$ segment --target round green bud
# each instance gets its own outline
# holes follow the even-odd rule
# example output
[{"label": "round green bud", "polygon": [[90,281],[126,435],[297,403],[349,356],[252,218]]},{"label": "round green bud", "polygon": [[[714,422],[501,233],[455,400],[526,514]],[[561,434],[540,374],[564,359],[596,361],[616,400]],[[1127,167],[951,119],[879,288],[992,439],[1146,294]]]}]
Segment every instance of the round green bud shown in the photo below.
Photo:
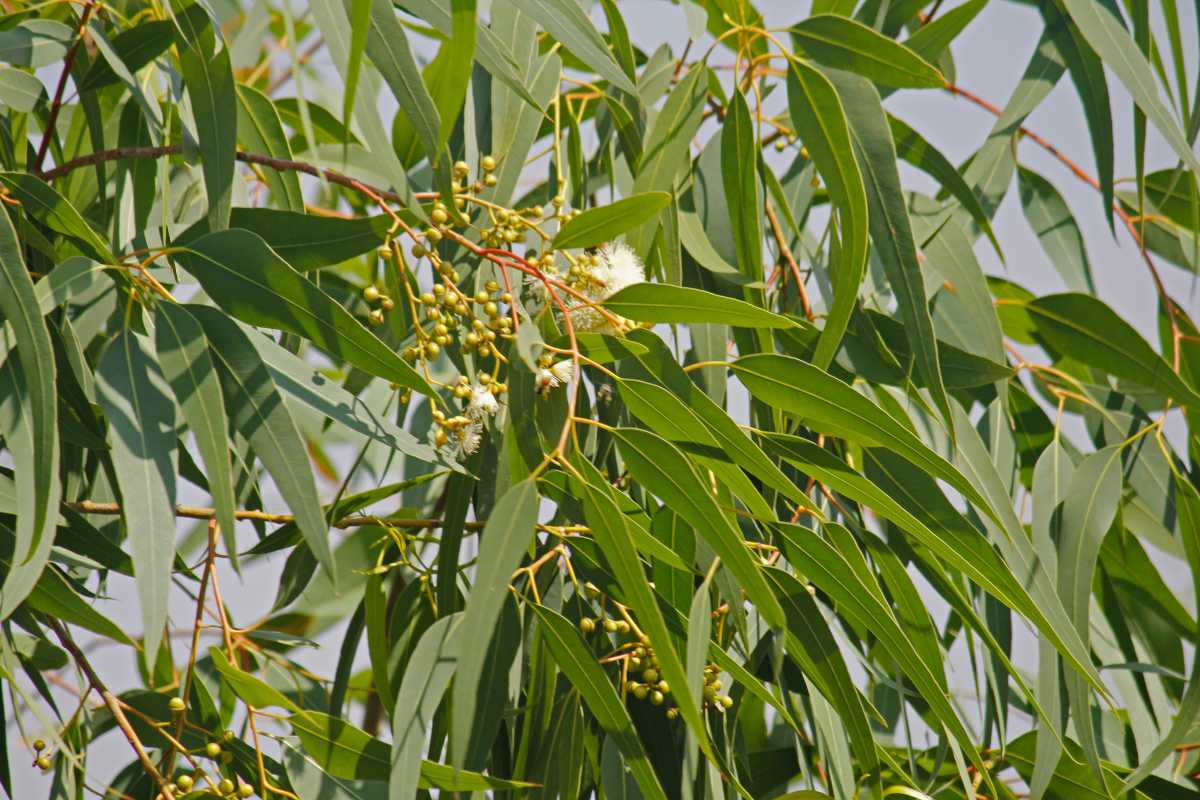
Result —
[{"label": "round green bud", "polygon": [[49,771],[52,765],[51,760],[45,756],[41,756],[36,759],[36,766],[43,771]]},{"label": "round green bud", "polygon": [[189,792],[193,785],[193,779],[190,775],[180,775],[175,781],[177,787],[184,792]]},{"label": "round green bud", "polygon": [[495,169],[497,165],[495,158],[489,154],[482,157],[480,164],[483,170],[489,172]]},{"label": "round green bud", "polygon": [[218,785],[218,792],[222,795],[227,795],[231,794],[235,791],[236,787],[232,780],[227,778],[220,781]]},{"label": "round green bud", "polygon": [[40,752],[46,748],[46,744],[43,740],[39,738],[34,741],[32,746],[36,752]]},{"label": "round green bud", "polygon": [[[586,635],[593,633],[595,630],[595,623],[592,619],[584,617],[580,620],[579,625],[581,632]],[[474,334],[470,334],[468,338],[475,335]]]},{"label": "round green bud", "polygon": [[172,697],[169,702],[169,709],[175,713],[180,713],[186,708],[185,704],[181,697]]},{"label": "round green bud", "polygon": [[448,215],[446,211],[442,209],[435,208],[430,215],[431,220],[438,225],[442,225],[446,223],[448,219]]},{"label": "round green bud", "polygon": [[253,788],[250,784],[244,783],[238,787],[238,795],[242,798],[248,798],[252,796],[254,792]]},{"label": "round green bud", "polygon": [[362,294],[364,299],[369,303],[375,303],[381,296],[381,294],[377,287],[371,285],[364,288]]},{"label": "round green bud", "polygon": [[205,754],[210,758],[216,758],[222,753],[222,749],[218,743],[214,742],[208,742],[205,747]]},{"label": "round green bud", "polygon": [[650,701],[653,705],[657,706],[662,705],[665,699],[663,693],[659,691],[655,690],[650,695]]}]

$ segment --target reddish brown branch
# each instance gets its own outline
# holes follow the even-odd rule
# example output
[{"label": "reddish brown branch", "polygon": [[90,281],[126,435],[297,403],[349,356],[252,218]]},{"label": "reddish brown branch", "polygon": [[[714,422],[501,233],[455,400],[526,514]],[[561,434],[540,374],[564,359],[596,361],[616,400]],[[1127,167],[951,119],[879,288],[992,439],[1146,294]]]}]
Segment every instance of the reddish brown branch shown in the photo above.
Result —
[{"label": "reddish brown branch", "polygon": [[61,107],[66,84],[68,78],[79,49],[84,41],[84,34],[87,23],[93,11],[95,5],[89,1],[83,9],[75,35],[75,40],[64,61],[63,68],[59,77],[54,96],[48,114],[42,138],[31,170],[35,173],[39,171],[47,153]]},{"label": "reddish brown branch", "polygon": [[[1112,208],[1130,233],[1151,276],[1160,300],[1166,309],[1172,332],[1173,346],[1173,369],[1178,372],[1180,353],[1179,343],[1183,335],[1176,317],[1178,309],[1166,290],[1160,274],[1145,246],[1144,240],[1132,217],[1115,201]],[[1092,176],[1049,141],[1023,125],[1017,128],[1021,135],[1028,138],[1049,153],[1065,166],[1079,179],[1097,191],[1102,189],[1099,180]],[[955,95],[966,99],[998,117],[1002,116],[1003,110],[970,91],[949,83],[945,89]]]},{"label": "reddish brown branch", "polygon": [[[244,163],[264,166],[280,171],[294,171],[325,178],[331,182],[356,191],[366,189],[384,199],[403,204],[405,200],[399,194],[370,186],[333,170],[321,168],[306,162],[277,158],[262,154],[238,151],[235,159]],[[138,158],[159,158],[164,156],[177,155],[182,152],[182,144],[150,147],[120,147],[95,152],[73,159],[39,174],[45,181],[50,182],[79,168],[107,161]],[[417,200],[433,198],[437,193],[417,193],[413,195]]]}]

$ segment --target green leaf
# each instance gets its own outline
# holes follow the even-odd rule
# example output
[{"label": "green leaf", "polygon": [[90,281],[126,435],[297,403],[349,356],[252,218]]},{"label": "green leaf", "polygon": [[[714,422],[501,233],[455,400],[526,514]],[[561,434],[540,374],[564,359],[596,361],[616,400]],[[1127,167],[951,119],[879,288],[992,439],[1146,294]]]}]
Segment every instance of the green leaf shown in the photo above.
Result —
[{"label": "green leaf", "polygon": [[97,396],[109,425],[113,462],[122,502],[122,515],[131,553],[144,628],[146,658],[151,661],[157,653],[168,615],[168,603],[175,552],[175,504],[177,467],[175,407],[159,365],[142,338],[131,331],[123,331],[107,346],[96,369]]},{"label": "green leaf", "polygon": [[729,365],[754,396],[771,406],[797,415],[807,427],[870,447],[884,447],[902,456],[915,466],[949,483],[986,514],[995,515],[988,502],[954,466],[927,447],[914,433],[871,400],[817,367],[789,356],[755,353]]},{"label": "green leaf", "polygon": [[451,742],[454,763],[462,764],[465,759],[470,730],[476,715],[475,703],[488,643],[492,637],[513,573],[519,565],[534,536],[538,513],[538,493],[535,479],[527,479],[512,486],[500,499],[489,515],[487,524],[482,532],[476,577],[464,608],[461,635],[473,645],[461,653],[456,675],[452,704]]},{"label": "green leaf", "polygon": [[256,708],[277,707],[292,712],[301,712],[300,707],[281,692],[255,676],[230,663],[224,653],[214,646],[209,651],[211,662],[223,679],[243,702]]},{"label": "green leaf", "polygon": [[345,85],[342,110],[342,123],[344,130],[348,132],[350,128],[360,72],[370,26],[372,4],[371,0],[348,0],[347,5],[351,35],[349,46],[349,59],[345,73]]},{"label": "green leaf", "polygon": [[45,92],[44,88],[40,80],[34,75],[15,68],[0,69],[0,103],[20,113],[28,113],[36,107]]},{"label": "green leaf", "polygon": [[345,360],[371,374],[427,394],[434,391],[400,356],[354,318],[349,312],[281,258],[257,235],[244,230],[232,229],[206,235],[190,243],[188,250],[175,256],[181,265],[197,278],[208,294],[230,314],[250,324],[275,328],[305,337],[333,356]]},{"label": "green leaf", "polygon": [[872,81],[889,86],[919,88],[938,88],[945,85],[945,79],[936,68],[907,47],[854,20],[839,15],[817,14],[802,21],[791,28],[793,39],[798,46],[818,61],[829,67],[853,72]]},{"label": "green leaf", "polygon": [[1131,96],[1182,161],[1186,163],[1193,173],[1200,174],[1200,161],[1184,132],[1160,97],[1159,90],[1150,66],[1112,8],[1092,0],[1062,0],[1063,5],[1089,45],[1094,49],[1101,60],[1119,79]]},{"label": "green leaf", "polygon": [[467,92],[475,54],[478,26],[476,16],[477,0],[451,0],[452,26],[450,37],[442,47],[446,54],[446,62],[439,74],[443,78],[436,84],[434,93],[441,118],[438,144],[439,150],[445,146],[452,132]]},{"label": "green leaf", "polygon": [[462,615],[454,614],[437,620],[425,630],[408,661],[392,715],[393,724],[392,733],[393,743],[389,790],[391,800],[415,800],[420,782],[421,758],[439,706],[462,656],[461,631]]},{"label": "green leaf", "polygon": [[16,66],[39,68],[55,63],[64,57],[74,38],[74,31],[68,26],[58,21],[48,19],[30,18],[21,22],[14,27],[0,31],[0,61]]},{"label": "green leaf", "polygon": [[209,353],[210,345],[199,323],[183,307],[170,303],[160,303],[156,310],[156,348],[160,366],[193,435],[205,466],[208,489],[216,511],[216,519],[233,565],[237,565],[235,518],[236,501],[229,455],[228,434],[229,427],[218,375]]},{"label": "green leaf", "polygon": [[617,746],[645,798],[649,800],[663,800],[667,797],[648,758],[632,721],[603,669],[581,639],[574,626],[566,618],[543,606],[531,603],[530,607],[541,623],[539,629],[554,658],[555,662],[581,696],[599,725]]},{"label": "green leaf", "polygon": [[1049,260],[1058,271],[1071,292],[1092,293],[1096,291],[1082,233],[1064,200],[1052,184],[1040,175],[1026,168],[1018,168],[1021,202],[1026,218],[1036,234]]},{"label": "green leaf", "polygon": [[133,646],[134,642],[118,625],[75,592],[66,578],[53,566],[44,570],[27,600],[28,605],[35,610],[61,621],[76,625],[114,641]]},{"label": "green leaf", "polygon": [[[254,88],[239,84],[236,86],[237,102],[237,127],[238,137],[247,150],[285,160],[292,160],[293,156],[278,113],[268,97]],[[287,170],[278,170],[267,168],[262,171],[273,196],[277,202],[289,211],[301,214],[305,211],[304,200],[297,172]],[[230,227],[238,227],[231,217]]]},{"label": "green leaf", "polygon": [[1003,259],[1003,255],[987,213],[976,196],[959,171],[946,157],[905,122],[888,113],[887,118],[897,153],[901,158],[930,175],[968,212],[973,220],[987,236],[997,254]]},{"label": "green leaf", "polygon": [[[706,86],[707,70],[701,66],[693,66],[670,92],[660,111],[648,129],[642,151],[635,170],[634,193],[663,191],[674,194],[678,175],[689,164],[691,142],[701,124],[707,95]],[[654,244],[658,223],[648,223],[626,235],[626,240],[644,261]]]},{"label": "green leaf", "polygon": [[793,61],[788,73],[788,100],[791,120],[807,148],[816,167],[826,182],[832,204],[838,211],[841,244],[833,277],[833,298],[812,360],[819,368],[828,367],[838,349],[856,303],[858,288],[865,272],[868,246],[868,203],[866,189],[853,149],[846,113],[833,85],[821,72],[802,62]]},{"label": "green leaf", "polygon": [[534,19],[555,39],[574,55],[615,86],[631,94],[636,94],[636,88],[620,67],[608,46],[580,6],[573,0],[513,0],[513,4]]},{"label": "green leaf", "polygon": [[[1122,446],[1110,446],[1087,456],[1078,464],[1067,487],[1059,523],[1057,585],[1068,614],[1084,643],[1089,641],[1092,585],[1102,542],[1117,514],[1122,484]],[[1092,718],[1090,695],[1085,677],[1072,672],[1066,676],[1066,685],[1076,734],[1095,774],[1101,776],[1100,755]]]},{"label": "green leaf", "polygon": [[602,244],[655,218],[670,203],[671,195],[660,190],[631,195],[604,206],[589,209],[565,223],[555,236],[550,246],[554,249],[586,248]]},{"label": "green leaf", "polygon": [[185,14],[173,16],[176,29],[175,42],[179,50],[183,79],[191,99],[193,115],[196,123],[205,185],[208,201],[208,221],[211,230],[218,231],[228,227],[232,197],[237,139],[237,96],[228,47],[224,44],[206,16]]},{"label": "green leaf", "polygon": [[910,35],[903,45],[929,63],[936,62],[958,36],[983,9],[989,0],[970,0],[961,5],[944,11],[931,20],[927,20]]},{"label": "green leaf", "polygon": [[[397,18],[395,10],[390,0],[370,0],[370,22],[366,44],[366,52],[372,64],[383,77],[416,132],[430,163],[437,164],[441,153],[439,129],[441,124],[439,113],[423,81],[409,44],[407,34]],[[355,0],[346,0],[347,6]]]},{"label": "green leaf", "polygon": [[917,369],[945,420],[950,420],[949,402],[945,392],[924,281],[897,167],[896,151],[878,93],[867,80],[847,73],[831,72],[830,78],[843,101],[869,200],[869,229],[874,248],[882,263],[897,304]]},{"label": "green leaf", "polygon": [[682,717],[697,740],[702,751],[711,759],[715,759],[697,700],[690,692],[688,676],[647,579],[624,516],[613,499],[605,479],[591,463],[578,457],[576,463],[587,481],[583,486],[583,502],[585,515],[593,536],[611,567],[624,596],[624,602],[632,608],[640,626],[653,643],[663,679],[676,688],[672,694]]},{"label": "green leaf", "polygon": [[[25,454],[30,460],[17,460],[28,465],[17,471],[18,494],[23,500],[17,526],[18,534],[13,559],[19,565],[31,558],[39,548],[48,555],[48,543],[54,534],[60,493],[59,468],[58,393],[56,387],[56,368],[52,342],[41,312],[33,284],[22,256],[21,246],[9,215],[0,212],[0,314],[12,328],[13,340],[9,347],[16,346],[16,359],[8,368],[20,367],[22,391],[17,393],[14,381],[12,395],[1,399],[17,404],[14,414],[20,418],[18,438],[29,447]],[[4,577],[1,617],[7,618],[36,581],[36,575],[28,576],[22,592],[13,592],[17,574],[15,569]],[[10,450],[16,455],[13,442],[8,442]]]},{"label": "green leaf", "polygon": [[[118,34],[110,42],[112,51],[130,74],[135,74],[166,50],[174,41],[174,26],[170,20],[144,20]],[[96,58],[80,82],[80,92],[90,92],[118,82],[122,80],[105,58]],[[202,24],[203,7],[197,3],[188,6],[183,15],[193,17],[196,25]]]},{"label": "green leaf", "polygon": [[789,560],[811,581],[830,596],[836,605],[838,613],[874,634],[930,707],[935,717],[958,742],[974,764],[981,764],[982,759],[971,737],[946,697],[944,675],[939,677],[922,658],[895,618],[877,584],[856,580],[858,573],[842,554],[814,532],[799,526],[781,525],[777,528],[785,541]]},{"label": "green leaf", "polygon": [[[288,210],[259,207],[234,207],[231,214],[230,227],[245,229],[261,237],[270,248],[297,270],[306,271],[337,265],[375,249],[384,243],[392,221],[387,215],[349,219],[311,215]],[[174,242],[182,247],[211,231],[203,218],[180,234]]]},{"label": "green leaf", "polygon": [[[299,738],[306,755],[312,758],[325,772],[336,778],[387,781],[390,773],[391,747],[385,742],[371,736],[361,729],[341,719],[317,711],[302,711],[288,716],[288,721]],[[456,792],[467,792],[497,790],[516,790],[530,788],[532,784],[520,781],[501,779],[428,761],[422,761],[420,788]]]},{"label": "green leaf", "polygon": [[706,540],[770,625],[778,626],[783,623],[784,616],[778,601],[766,585],[759,565],[751,555],[740,530],[721,509],[686,457],[674,446],[651,432],[632,428],[617,428],[614,432],[630,473],[649,491],[657,495],[689,523]]},{"label": "green leaf", "polygon": [[22,209],[31,216],[59,233],[65,235],[86,255],[94,260],[107,263],[113,259],[107,244],[65,198],[44,182],[27,173],[0,172],[0,181],[21,204]]},{"label": "green leaf", "polygon": [[721,133],[721,170],[732,235],[739,271],[749,279],[757,281],[762,279],[763,200],[762,188],[757,169],[759,146],[749,107],[742,93],[736,90],[728,106]]},{"label": "green leaf", "polygon": [[1073,293],[1064,293],[1040,297],[1025,304],[1039,336],[1056,351],[1122,379],[1129,380],[1157,390],[1186,406],[1200,405],[1200,397],[1192,387],[1188,386],[1133,328],[1107,305],[1095,297]]},{"label": "green leaf", "polygon": [[800,323],[747,302],[695,288],[659,283],[638,283],[624,288],[604,301],[604,306],[616,313],[639,322],[670,323],[720,323],[749,328],[798,328]]},{"label": "green leaf", "polygon": [[[787,650],[838,713],[847,730],[851,744],[864,772],[872,773],[878,767],[875,747],[861,696],[855,687],[844,659],[840,655],[836,641],[808,589],[794,577],[778,569],[772,568],[766,571],[768,580],[775,586],[787,613],[787,633],[785,644]],[[805,531],[801,536],[816,535]]]},{"label": "green leaf", "polygon": [[328,539],[328,526],[321,507],[306,448],[293,419],[282,399],[271,376],[247,335],[231,320],[216,309],[207,306],[189,305],[183,307],[199,321],[211,346],[210,353],[217,367],[227,412],[234,428],[241,432],[270,474],[291,511],[310,549],[332,580],[336,574],[333,556]]}]

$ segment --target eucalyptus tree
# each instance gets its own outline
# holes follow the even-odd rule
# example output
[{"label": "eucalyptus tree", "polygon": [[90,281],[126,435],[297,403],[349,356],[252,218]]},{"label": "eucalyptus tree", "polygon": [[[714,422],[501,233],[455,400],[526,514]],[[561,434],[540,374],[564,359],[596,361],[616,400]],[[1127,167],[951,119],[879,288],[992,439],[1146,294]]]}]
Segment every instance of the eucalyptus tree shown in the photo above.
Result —
[{"label": "eucalyptus tree", "polygon": [[[309,3],[4,1],[0,25],[0,577],[0,782],[10,797],[393,799],[417,797],[1196,798],[1200,687],[1195,598],[1200,592],[1200,478],[1195,465],[1200,397],[1200,334],[1170,275],[1200,263],[1194,12],[1173,1],[1041,0],[1024,78],[998,107],[957,81],[951,47],[987,0],[812,0],[769,24],[749,0],[682,0],[664,11],[629,0],[314,0]],[[1155,287],[1156,326],[1133,325],[1101,297],[1080,226],[1060,193],[1062,180],[1090,184],[1096,202],[1083,210],[1126,246],[1118,267]],[[994,127],[962,165],[938,150],[936,130],[895,114],[895,93],[951,93],[995,115]],[[1068,292],[1051,294],[984,271],[1006,248],[993,223],[1002,202],[1019,204]],[[1070,141],[1050,141],[1026,122],[1060,83],[1078,95],[1088,124]],[[1021,159],[1039,149],[1060,163],[1053,182]],[[671,36],[645,35],[666,13],[680,24]],[[1132,116],[1132,141],[1116,141],[1114,119]],[[934,194],[904,185],[918,171]],[[1117,152],[1136,174],[1117,179]]]}]

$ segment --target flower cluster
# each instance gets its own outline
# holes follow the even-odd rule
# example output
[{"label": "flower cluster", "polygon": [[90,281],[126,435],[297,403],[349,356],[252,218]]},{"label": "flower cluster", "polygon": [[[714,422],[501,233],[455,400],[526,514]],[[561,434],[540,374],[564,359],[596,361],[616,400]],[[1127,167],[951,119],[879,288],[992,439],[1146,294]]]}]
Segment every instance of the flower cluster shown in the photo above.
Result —
[{"label": "flower cluster", "polygon": [[572,296],[570,311],[571,321],[576,331],[616,332],[615,326],[609,317],[599,312],[593,304],[602,302],[628,286],[645,281],[644,266],[633,249],[624,243],[608,243],[594,253],[581,255],[568,272],[566,283],[586,298],[587,302]]}]

